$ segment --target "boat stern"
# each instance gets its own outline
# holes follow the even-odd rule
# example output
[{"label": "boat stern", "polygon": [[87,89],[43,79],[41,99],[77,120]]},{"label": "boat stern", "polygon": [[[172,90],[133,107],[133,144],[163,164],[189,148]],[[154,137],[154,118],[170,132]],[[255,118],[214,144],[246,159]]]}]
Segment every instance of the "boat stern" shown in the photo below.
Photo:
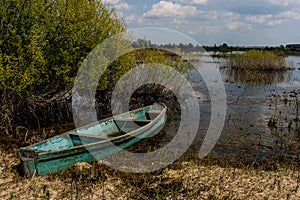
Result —
[{"label": "boat stern", "polygon": [[20,159],[21,165],[21,167],[23,171],[25,176],[31,176],[36,173],[36,157],[34,152],[26,151],[26,150],[21,148],[17,150],[17,154]]}]

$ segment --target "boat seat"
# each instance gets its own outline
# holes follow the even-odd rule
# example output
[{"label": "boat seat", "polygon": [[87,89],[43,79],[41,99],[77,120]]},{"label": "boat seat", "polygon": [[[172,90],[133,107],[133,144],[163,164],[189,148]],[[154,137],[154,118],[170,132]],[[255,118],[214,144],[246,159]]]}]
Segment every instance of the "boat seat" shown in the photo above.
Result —
[{"label": "boat seat", "polygon": [[68,134],[72,137],[76,137],[89,138],[106,139],[104,136],[99,136],[90,134],[80,133],[70,133]]},{"label": "boat seat", "polygon": [[140,120],[134,119],[114,119],[116,123],[117,122],[127,122],[142,123],[149,123],[153,120],[149,120],[147,119],[143,120],[139,119]]},{"label": "boat seat", "polygon": [[149,110],[151,111],[147,111],[145,114],[147,119],[152,120],[156,118],[161,112],[160,110]]},{"label": "boat seat", "polygon": [[119,132],[122,132],[122,130],[127,129],[131,129],[133,130],[139,128],[140,126],[144,126],[151,122],[153,120],[144,119],[146,120],[126,119],[114,119],[114,121],[115,123],[118,128]]},{"label": "boat seat", "polygon": [[85,144],[93,143],[107,140],[108,139],[100,136],[97,136],[89,134],[81,134],[69,133],[69,135],[71,139],[74,146],[77,146]]},{"label": "boat seat", "polygon": [[154,113],[158,114],[161,113],[161,110],[150,110],[145,113]]}]

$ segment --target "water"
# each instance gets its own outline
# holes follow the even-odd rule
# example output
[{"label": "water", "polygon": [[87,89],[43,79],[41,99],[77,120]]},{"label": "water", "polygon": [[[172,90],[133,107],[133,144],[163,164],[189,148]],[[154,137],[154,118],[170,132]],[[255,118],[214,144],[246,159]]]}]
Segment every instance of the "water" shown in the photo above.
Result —
[{"label": "water", "polygon": [[[210,155],[219,159],[236,159],[250,161],[257,161],[266,162],[266,160],[289,162],[293,161],[297,162],[300,151],[300,123],[299,119],[300,99],[300,57],[296,56],[290,56],[285,59],[293,62],[293,69],[286,72],[282,72],[262,74],[255,74],[253,78],[248,75],[242,74],[234,76],[222,68],[226,60],[214,58],[212,63],[209,57],[205,62],[213,64],[213,61],[218,66],[225,84],[227,99],[227,114],[224,128],[220,138]],[[210,97],[204,82],[194,70],[190,76],[194,83],[194,88],[199,95],[199,99],[201,108],[201,119],[198,134],[189,153],[196,155],[199,151],[207,130],[210,119]],[[169,132],[175,131],[169,127]]]}]

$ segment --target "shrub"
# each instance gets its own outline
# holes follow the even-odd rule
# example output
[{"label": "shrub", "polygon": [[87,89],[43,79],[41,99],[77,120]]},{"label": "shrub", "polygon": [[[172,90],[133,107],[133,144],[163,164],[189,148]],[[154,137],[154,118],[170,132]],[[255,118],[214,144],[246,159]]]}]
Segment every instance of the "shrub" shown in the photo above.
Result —
[{"label": "shrub", "polygon": [[[94,0],[3,0],[0,3],[0,96],[2,100],[0,104],[0,130],[1,132],[13,129],[12,124],[15,118],[25,110],[29,110],[35,118],[38,118],[35,111],[38,102],[45,104],[52,101],[53,102],[66,91],[70,90],[77,74],[77,70],[88,53],[104,40],[109,37],[125,31],[125,26],[124,22],[116,17],[115,11],[107,8],[101,1]],[[124,71],[128,65],[124,66],[119,66]],[[31,118],[23,117],[28,120]]]},{"label": "shrub", "polygon": [[54,90],[58,92],[62,91],[71,86],[77,73],[78,68],[83,60],[91,50],[109,36],[117,34],[125,30],[125,25],[121,20],[117,19],[114,10],[109,10],[103,5],[101,1],[91,0],[33,0],[29,1],[25,0],[0,1],[0,71],[0,91],[11,91],[25,97],[47,93]]}]

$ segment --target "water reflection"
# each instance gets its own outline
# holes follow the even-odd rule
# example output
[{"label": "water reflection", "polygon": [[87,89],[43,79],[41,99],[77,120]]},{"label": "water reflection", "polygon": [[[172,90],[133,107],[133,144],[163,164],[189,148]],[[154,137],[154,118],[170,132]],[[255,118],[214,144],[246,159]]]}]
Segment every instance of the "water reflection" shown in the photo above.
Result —
[{"label": "water reflection", "polygon": [[227,80],[225,81],[233,82],[237,82],[245,84],[256,85],[270,85],[277,84],[281,82],[283,82],[290,77],[291,73],[290,71],[276,71],[272,72],[268,71],[251,71],[235,69],[222,68],[221,71],[227,76]]}]

